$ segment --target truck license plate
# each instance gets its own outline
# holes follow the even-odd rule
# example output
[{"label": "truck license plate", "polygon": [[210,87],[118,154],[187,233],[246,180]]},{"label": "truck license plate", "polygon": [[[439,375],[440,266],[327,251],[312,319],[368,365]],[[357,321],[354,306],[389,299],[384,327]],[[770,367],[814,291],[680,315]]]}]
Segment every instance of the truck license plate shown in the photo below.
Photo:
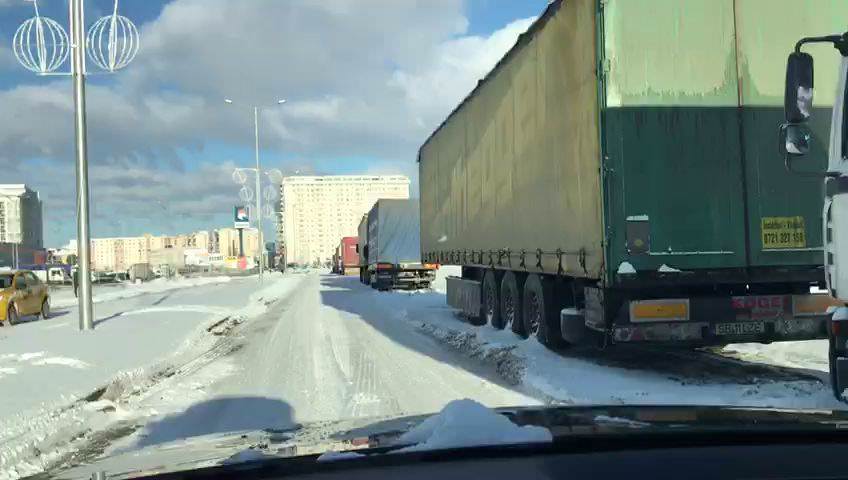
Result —
[{"label": "truck license plate", "polygon": [[763,333],[765,332],[765,326],[764,322],[738,322],[734,323],[721,323],[715,325],[715,335],[747,335]]}]

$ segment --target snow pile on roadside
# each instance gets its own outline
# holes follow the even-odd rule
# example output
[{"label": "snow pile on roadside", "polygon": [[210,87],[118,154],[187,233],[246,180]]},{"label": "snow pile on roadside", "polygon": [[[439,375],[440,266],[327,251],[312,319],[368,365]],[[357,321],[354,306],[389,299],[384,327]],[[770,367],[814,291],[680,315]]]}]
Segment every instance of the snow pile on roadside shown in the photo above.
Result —
[{"label": "snow pile on roadside", "polygon": [[400,436],[396,443],[412,445],[401,449],[397,452],[407,452],[469,447],[529,443],[548,443],[552,441],[552,434],[547,428],[536,426],[518,426],[505,417],[475,401],[468,399],[450,401],[439,413],[428,418],[414,428]]},{"label": "snow pile on roadside", "polygon": [[[215,277],[178,277],[171,279],[160,278],[144,283],[136,284],[127,282],[106,287],[101,287],[94,283],[94,292],[93,299],[95,303],[133,297],[151,293],[159,293],[171,290],[230,282],[233,278],[226,276],[217,276]],[[51,294],[51,302],[53,307],[67,307],[77,305],[77,300],[73,295],[73,289],[63,289]]]},{"label": "snow pile on roadside", "polygon": [[[752,406],[794,408],[845,408],[832,397],[827,378],[808,368],[817,363],[822,371],[822,363],[813,359],[779,362],[775,353],[783,348],[790,352],[797,348],[800,354],[818,350],[820,346],[813,342],[757,346],[766,356],[761,365],[701,352],[691,352],[619,346],[600,351],[590,348],[572,348],[554,352],[532,339],[522,339],[509,330],[497,330],[490,326],[474,326],[462,320],[446,303],[445,295],[441,293],[445,277],[459,273],[457,268],[442,267],[431,292],[407,292],[375,293],[374,300],[394,311],[396,319],[408,322],[420,331],[466,355],[493,365],[502,377],[531,395],[552,403],[579,404],[684,404]],[[787,371],[781,364],[795,368]]]},{"label": "snow pile on roadside", "polygon": [[[60,464],[74,463],[82,453],[90,455],[91,445],[108,444],[103,437],[126,435],[139,420],[201,400],[206,396],[205,388],[216,379],[232,373],[228,361],[218,361],[239,347],[230,332],[246,320],[262,313],[276,300],[272,297],[294,287],[298,282],[277,277],[257,292],[250,293],[254,287],[249,281],[234,283],[233,290],[215,300],[222,305],[163,305],[126,312],[99,326],[95,334],[65,335],[62,330],[49,330],[61,337],[63,348],[92,363],[86,378],[58,377],[56,372],[40,371],[18,376],[15,384],[6,383],[3,387],[26,391],[42,381],[60,385],[62,394],[47,401],[31,398],[30,402],[34,407],[0,416],[0,480],[36,474]],[[60,348],[49,344],[38,324],[24,325],[34,330],[16,329],[11,332],[22,336],[12,340],[34,342],[47,349]],[[191,300],[204,297],[203,291],[184,295]],[[166,335],[170,341],[152,341],[150,335]],[[119,371],[114,370],[113,365],[134,365]],[[139,315],[138,320],[126,321],[121,317]],[[177,345],[168,346],[177,334]],[[195,316],[190,322],[185,316],[191,314]],[[91,355],[97,355],[98,361],[90,360]],[[37,335],[31,339],[22,335]],[[63,321],[61,317],[50,321]]]},{"label": "snow pile on roadside", "polygon": [[728,345],[721,349],[721,354],[748,361],[777,365],[793,368],[799,368],[829,372],[828,357],[828,340],[811,340],[809,341],[783,342],[776,342],[768,345],[755,343]]}]

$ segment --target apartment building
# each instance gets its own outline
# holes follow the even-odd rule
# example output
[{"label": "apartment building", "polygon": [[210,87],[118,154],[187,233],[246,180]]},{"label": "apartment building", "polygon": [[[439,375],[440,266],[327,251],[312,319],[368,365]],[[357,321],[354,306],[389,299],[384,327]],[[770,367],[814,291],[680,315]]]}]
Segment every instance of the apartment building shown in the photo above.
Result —
[{"label": "apartment building", "polygon": [[409,198],[410,181],[408,177],[396,175],[345,175],[341,176],[296,176],[284,178],[281,188],[277,241],[285,253],[287,262],[301,263],[324,262],[329,260],[342,237],[357,235],[358,222],[377,200],[382,198],[405,199]]},{"label": "apartment building", "polygon": [[209,251],[211,240],[214,234],[207,231],[199,231],[194,233],[171,236],[156,236],[148,234],[136,237],[94,238],[91,242],[91,255],[92,269],[98,271],[124,271],[135,263],[151,263],[151,252],[160,252],[166,249],[200,249]]},{"label": "apartment building", "polygon": [[43,233],[42,204],[38,192],[30,189],[24,184],[0,184],[0,243],[14,243],[37,249],[43,248]]}]

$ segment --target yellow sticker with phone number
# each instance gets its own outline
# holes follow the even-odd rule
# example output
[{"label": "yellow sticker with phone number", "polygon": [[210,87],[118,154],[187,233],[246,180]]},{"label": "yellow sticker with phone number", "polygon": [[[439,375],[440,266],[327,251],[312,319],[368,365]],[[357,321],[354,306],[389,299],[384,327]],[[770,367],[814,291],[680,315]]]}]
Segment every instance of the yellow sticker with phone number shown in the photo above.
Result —
[{"label": "yellow sticker with phone number", "polygon": [[806,248],[805,220],[803,216],[794,216],[792,217],[761,217],[761,223],[762,243],[764,249],[777,249]]}]

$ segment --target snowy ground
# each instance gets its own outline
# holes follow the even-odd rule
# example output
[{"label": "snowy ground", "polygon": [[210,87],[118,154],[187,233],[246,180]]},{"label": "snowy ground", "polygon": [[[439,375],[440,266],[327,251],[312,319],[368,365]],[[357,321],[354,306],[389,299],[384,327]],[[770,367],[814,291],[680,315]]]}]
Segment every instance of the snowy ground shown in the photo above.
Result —
[{"label": "snowy ground", "polygon": [[[93,425],[90,410],[101,407],[86,400],[108,385],[111,390],[108,395],[120,397],[147,383],[169,366],[193,360],[213,347],[224,330],[265,310],[255,278],[216,277],[153,282],[141,286],[129,285],[95,288],[95,331],[79,333],[77,306],[59,307],[70,303],[65,297],[73,298],[72,291],[53,293],[54,316],[46,321],[34,319],[11,327],[0,328],[0,390],[5,408],[0,409],[0,478],[38,472],[68,450],[68,440],[85,432]],[[278,277],[266,288],[279,288],[282,277]],[[289,284],[301,279],[285,279]]]},{"label": "snowy ground", "polygon": [[[188,278],[182,277],[171,279],[159,278],[149,282],[135,284],[127,282],[112,284],[93,284],[94,299],[95,303],[134,297],[147,294],[158,293],[180,289],[228,282],[233,277],[223,276],[205,277]],[[51,304],[54,308],[75,306],[77,302],[73,294],[73,289],[67,285],[51,288]]]},{"label": "snowy ground", "polygon": [[357,279],[314,272],[271,276],[261,291],[255,293],[256,278],[188,285],[133,287],[98,293],[98,329],[92,333],[75,333],[76,314],[73,308],[51,320],[29,323],[0,331],[0,392],[22,392],[3,399],[7,408],[0,410],[0,477],[12,477],[195,436],[343,419],[397,416],[438,411],[454,399],[472,398],[489,407],[545,403],[586,404],[709,404],[787,407],[842,408],[831,396],[827,380],[826,351],[821,342],[729,346],[719,352],[668,351],[617,347],[603,352],[591,350],[548,351],[534,340],[523,340],[508,332],[464,324],[445,303],[444,278],[452,269],[441,270],[433,291],[377,292],[358,283]]},{"label": "snowy ground", "polygon": [[[575,404],[702,404],[815,408],[844,408],[832,397],[827,376],[826,345],[820,341],[783,343],[768,345],[745,344],[728,346],[718,352],[675,351],[618,346],[602,352],[591,349],[568,349],[553,353],[535,341],[520,339],[510,331],[499,331],[489,326],[474,326],[460,320],[444,302],[444,283],[434,285],[435,292],[395,292],[387,295],[384,301],[393,304],[399,317],[435,338],[470,356],[495,365],[502,376],[532,395],[551,402]],[[459,273],[450,268],[443,268],[439,278]]]}]

